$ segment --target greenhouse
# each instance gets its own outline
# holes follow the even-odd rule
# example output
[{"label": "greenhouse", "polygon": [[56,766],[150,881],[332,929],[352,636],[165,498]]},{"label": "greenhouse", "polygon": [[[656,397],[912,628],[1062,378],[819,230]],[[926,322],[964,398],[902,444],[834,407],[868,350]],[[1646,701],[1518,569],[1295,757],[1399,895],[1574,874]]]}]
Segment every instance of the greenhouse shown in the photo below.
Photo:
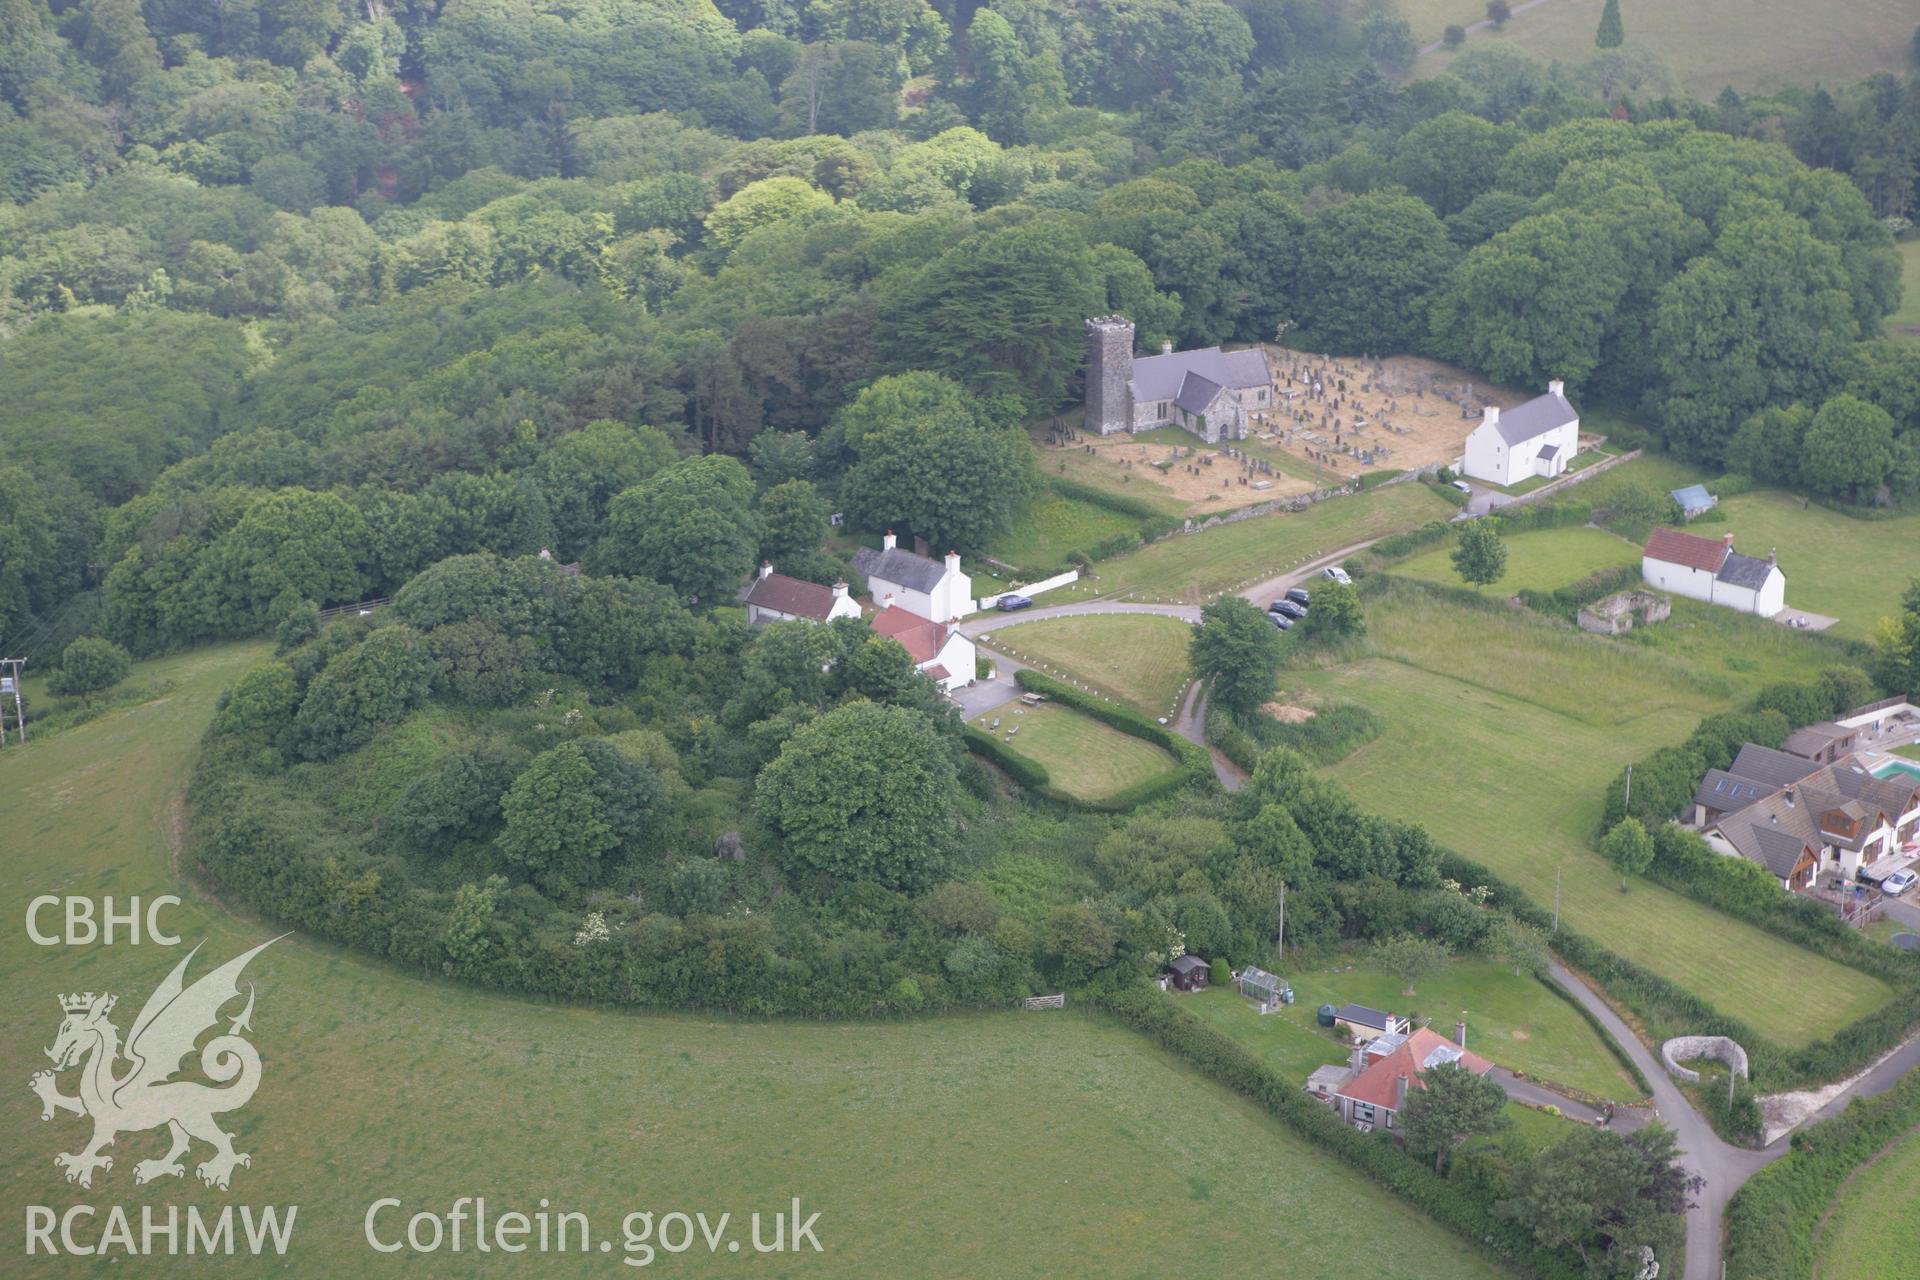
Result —
[{"label": "greenhouse", "polygon": [[1250,966],[1239,975],[1238,983],[1242,995],[1252,1000],[1264,1010],[1277,1009],[1280,1005],[1292,1003],[1294,994],[1289,985],[1279,977],[1256,967]]}]

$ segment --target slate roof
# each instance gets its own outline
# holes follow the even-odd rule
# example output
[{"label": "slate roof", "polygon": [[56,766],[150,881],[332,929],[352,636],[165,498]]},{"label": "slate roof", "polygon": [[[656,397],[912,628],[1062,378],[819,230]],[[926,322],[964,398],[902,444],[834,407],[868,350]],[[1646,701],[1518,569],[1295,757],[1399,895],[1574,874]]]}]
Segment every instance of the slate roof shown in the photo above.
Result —
[{"label": "slate roof", "polygon": [[916,665],[931,661],[938,653],[946,638],[946,627],[894,604],[883,609],[871,620],[871,630],[877,634],[894,638],[905,648]]},{"label": "slate roof", "polygon": [[[1918,788],[1877,779],[1850,759],[1813,769],[1789,785],[1782,785],[1755,803],[1721,818],[1714,825],[1738,852],[1783,877],[1789,876],[1805,845],[1817,849],[1827,846],[1858,851],[1882,814],[1893,822],[1914,806]],[[1820,828],[1821,816],[1836,809],[1861,822],[1859,834],[1851,839]]]},{"label": "slate roof", "polygon": [[854,562],[861,574],[871,580],[876,579],[914,591],[929,592],[939,583],[945,573],[945,564],[901,549],[883,551],[864,547],[855,551]]},{"label": "slate roof", "polygon": [[1188,974],[1197,970],[1205,971],[1211,969],[1208,961],[1190,953],[1176,958],[1169,963],[1169,968],[1180,974]]},{"label": "slate roof", "polygon": [[1376,1009],[1351,1003],[1342,1006],[1336,1014],[1337,1019],[1363,1026],[1385,1028],[1393,1015]]},{"label": "slate roof", "polygon": [[1717,574],[1732,550],[1725,540],[1709,539],[1657,526],[1651,533],[1644,554],[1649,558]]},{"label": "slate roof", "polygon": [[833,592],[829,587],[772,572],[764,577],[757,576],[744,597],[747,603],[793,616],[824,620],[833,604]]},{"label": "slate roof", "polygon": [[1718,580],[1733,586],[1757,590],[1764,585],[1769,575],[1775,567],[1772,562],[1748,556],[1729,550],[1724,563],[1717,575]]},{"label": "slate roof", "polygon": [[1203,414],[1223,389],[1221,384],[1193,371],[1188,371],[1173,402],[1180,408],[1195,415]]},{"label": "slate roof", "polygon": [[1798,756],[1808,756],[1826,749],[1835,742],[1852,737],[1855,731],[1830,721],[1804,726],[1795,730],[1783,741],[1783,750]]},{"label": "slate roof", "polygon": [[1563,396],[1549,393],[1534,398],[1512,409],[1501,411],[1495,425],[1504,443],[1515,445],[1576,421],[1579,414]]},{"label": "slate roof", "polygon": [[1337,1091],[1339,1096],[1393,1111],[1399,1102],[1397,1084],[1399,1077],[1407,1077],[1409,1089],[1425,1088],[1419,1073],[1447,1062],[1455,1062],[1475,1075],[1485,1075],[1493,1069],[1493,1063],[1455,1044],[1428,1028],[1421,1028],[1410,1035],[1405,1043],[1390,1054],[1375,1061]]},{"label": "slate roof", "polygon": [[1247,389],[1272,384],[1273,378],[1264,351],[1256,348],[1228,353],[1215,346],[1195,350],[1135,357],[1130,384],[1135,401],[1178,401],[1190,373],[1219,388]]},{"label": "slate roof", "polygon": [[1537,452],[1537,456],[1542,459],[1550,460],[1557,456],[1558,452],[1558,446],[1550,444],[1541,447]]},{"label": "slate roof", "polygon": [[1774,793],[1779,787],[1742,779],[1722,770],[1711,769],[1703,778],[1693,798],[1694,803],[1722,813],[1736,812]]},{"label": "slate roof", "polygon": [[1743,857],[1767,867],[1773,874],[1783,879],[1789,877],[1809,846],[1817,848],[1826,842],[1812,832],[1811,825],[1793,821],[1781,824],[1742,821],[1721,826],[1722,833]]},{"label": "slate roof", "polygon": [[1728,771],[1739,778],[1756,782],[1775,790],[1797,781],[1816,771],[1819,766],[1804,758],[1787,752],[1748,742],[1740,750]]}]

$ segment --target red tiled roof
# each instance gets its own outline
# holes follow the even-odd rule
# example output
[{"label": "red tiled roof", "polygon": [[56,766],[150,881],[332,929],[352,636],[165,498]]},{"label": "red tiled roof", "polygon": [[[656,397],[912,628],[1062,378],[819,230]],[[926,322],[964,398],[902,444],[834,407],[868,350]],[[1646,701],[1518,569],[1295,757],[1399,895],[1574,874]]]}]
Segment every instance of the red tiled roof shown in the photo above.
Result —
[{"label": "red tiled roof", "polygon": [[925,674],[936,680],[947,680],[951,675],[943,664],[936,664],[924,669]]},{"label": "red tiled roof", "polygon": [[1709,539],[1664,528],[1654,528],[1644,551],[1647,557],[1717,574],[1731,551],[1731,539],[1721,540]]},{"label": "red tiled roof", "polygon": [[895,605],[889,605],[873,617],[870,628],[877,634],[894,638],[905,648],[916,665],[930,661],[937,655],[946,638],[946,627]]},{"label": "red tiled roof", "polygon": [[833,593],[829,587],[776,573],[771,573],[754,581],[746,597],[747,603],[792,616],[824,620],[833,604]]},{"label": "red tiled roof", "polygon": [[[1409,1079],[1409,1088],[1425,1088],[1419,1077],[1425,1063],[1437,1048],[1458,1049],[1453,1043],[1426,1027],[1413,1032],[1404,1044],[1385,1057],[1376,1060],[1339,1091],[1339,1096],[1391,1110],[1398,1108],[1397,1081],[1402,1075]],[[1494,1064],[1470,1051],[1460,1051],[1458,1063],[1476,1075],[1483,1075],[1492,1070]]]}]

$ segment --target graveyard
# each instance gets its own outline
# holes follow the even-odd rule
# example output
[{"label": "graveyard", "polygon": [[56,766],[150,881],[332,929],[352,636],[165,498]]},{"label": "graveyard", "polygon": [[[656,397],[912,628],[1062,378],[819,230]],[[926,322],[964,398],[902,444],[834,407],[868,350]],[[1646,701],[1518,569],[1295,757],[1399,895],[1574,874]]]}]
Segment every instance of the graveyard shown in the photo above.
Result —
[{"label": "graveyard", "polygon": [[1041,419],[1030,428],[1043,474],[1094,485],[1156,507],[1170,507],[1189,517],[1215,514],[1363,481],[1367,475],[1451,465],[1460,457],[1466,435],[1479,423],[1486,403],[1510,408],[1528,399],[1530,393],[1480,381],[1456,366],[1413,356],[1332,358],[1264,344],[1274,376],[1274,409],[1253,412],[1248,437],[1210,446],[1177,426],[1103,436],[1081,430],[1078,412]]}]

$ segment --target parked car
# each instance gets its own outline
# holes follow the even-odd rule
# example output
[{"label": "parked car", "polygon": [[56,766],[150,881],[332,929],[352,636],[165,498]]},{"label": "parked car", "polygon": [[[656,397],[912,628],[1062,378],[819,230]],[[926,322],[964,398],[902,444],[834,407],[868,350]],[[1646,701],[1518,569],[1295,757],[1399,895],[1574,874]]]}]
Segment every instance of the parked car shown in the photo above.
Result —
[{"label": "parked car", "polygon": [[1292,601],[1282,600],[1275,603],[1269,612],[1276,612],[1295,620],[1303,619],[1309,611]]},{"label": "parked car", "polygon": [[1472,494],[1472,486],[1463,480],[1457,479],[1451,482],[1452,487],[1461,492],[1467,494]]},{"label": "parked car", "polygon": [[1288,590],[1285,594],[1286,599],[1299,605],[1303,608],[1308,607],[1310,600],[1310,594],[1305,588],[1294,588]]},{"label": "parked car", "polygon": [[1322,576],[1340,584],[1351,585],[1351,578],[1341,566],[1327,566],[1322,571]]},{"label": "parked car", "polygon": [[1000,596],[996,607],[1002,611],[1013,611],[1030,607],[1033,603],[1030,597],[1010,593]]},{"label": "parked car", "polygon": [[1883,892],[1891,896],[1897,896],[1903,894],[1919,880],[1920,876],[1911,870],[1901,870],[1893,873],[1885,878],[1882,883]]},{"label": "parked car", "polygon": [[1269,612],[1267,616],[1269,621],[1283,631],[1289,630],[1294,622],[1285,615],[1277,612]]}]

